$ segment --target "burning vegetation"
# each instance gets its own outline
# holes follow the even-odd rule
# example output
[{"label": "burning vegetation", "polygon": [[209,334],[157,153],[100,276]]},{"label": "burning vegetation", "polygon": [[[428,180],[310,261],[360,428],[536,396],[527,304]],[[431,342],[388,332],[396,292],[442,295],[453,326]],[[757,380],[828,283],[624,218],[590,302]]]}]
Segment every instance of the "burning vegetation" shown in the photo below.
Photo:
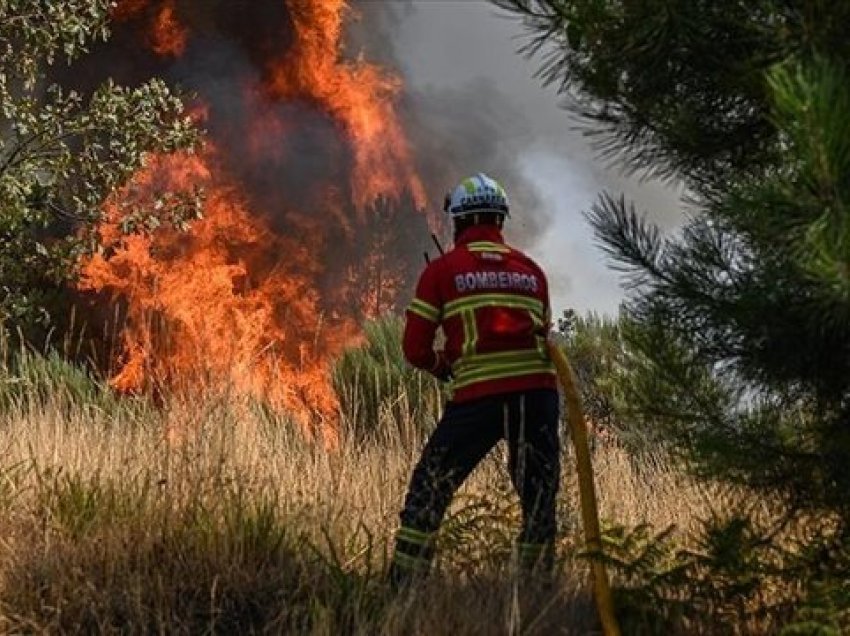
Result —
[{"label": "burning vegetation", "polygon": [[121,195],[140,196],[154,188],[182,189],[201,185],[206,195],[203,218],[193,223],[188,233],[166,228],[150,234],[124,234],[118,208],[108,210],[108,220],[99,230],[105,249],[84,264],[81,288],[121,307],[113,387],[126,393],[157,389],[191,390],[220,385],[290,411],[309,431],[330,432],[338,404],[329,383],[328,363],[346,346],[357,340],[361,321],[394,308],[419,254],[419,236],[426,235],[426,197],[398,111],[400,79],[362,58],[346,59],[343,27],[354,15],[344,0],[285,0],[243,3],[190,0],[124,0],[115,8],[113,38],[74,69],[77,83],[113,76],[132,81],[143,73],[161,75],[195,95],[195,118],[209,133],[203,149],[195,155],[153,157]]}]

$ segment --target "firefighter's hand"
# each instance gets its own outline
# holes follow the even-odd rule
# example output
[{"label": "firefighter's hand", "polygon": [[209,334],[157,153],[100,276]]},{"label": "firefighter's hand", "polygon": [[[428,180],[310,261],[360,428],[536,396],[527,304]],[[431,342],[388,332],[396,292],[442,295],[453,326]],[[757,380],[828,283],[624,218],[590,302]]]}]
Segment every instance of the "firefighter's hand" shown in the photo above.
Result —
[{"label": "firefighter's hand", "polygon": [[454,378],[450,369],[446,371],[438,373],[434,373],[435,377],[442,382],[449,382]]}]

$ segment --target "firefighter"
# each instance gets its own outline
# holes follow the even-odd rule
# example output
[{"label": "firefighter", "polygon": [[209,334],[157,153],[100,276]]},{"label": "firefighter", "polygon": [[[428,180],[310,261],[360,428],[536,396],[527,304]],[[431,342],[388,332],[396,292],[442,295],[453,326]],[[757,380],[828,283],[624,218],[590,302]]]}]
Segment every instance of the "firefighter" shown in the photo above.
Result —
[{"label": "firefighter", "polygon": [[[480,173],[465,180],[446,196],[444,209],[454,224],[454,248],[427,265],[418,282],[415,295],[407,311],[403,343],[404,355],[412,365],[451,383],[452,395],[413,472],[403,506],[390,571],[390,581],[398,586],[427,571],[434,553],[434,539],[445,512],[457,489],[482,459],[502,438],[508,443],[508,470],[522,505],[523,525],[516,545],[521,568],[551,568],[556,527],[555,502],[559,484],[558,396],[555,371],[547,350],[550,315],[547,280],[539,266],[522,252],[505,244],[501,231],[505,217],[509,217],[509,203],[504,189],[496,180]],[[444,349],[434,350],[435,334],[441,326],[445,336]]]}]

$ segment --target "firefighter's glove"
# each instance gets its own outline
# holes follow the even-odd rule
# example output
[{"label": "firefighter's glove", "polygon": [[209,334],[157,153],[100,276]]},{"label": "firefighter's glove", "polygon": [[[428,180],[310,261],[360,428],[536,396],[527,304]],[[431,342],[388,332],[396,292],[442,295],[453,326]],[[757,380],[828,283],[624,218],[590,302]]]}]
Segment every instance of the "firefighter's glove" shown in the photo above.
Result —
[{"label": "firefighter's glove", "polygon": [[435,361],[434,365],[430,371],[437,379],[443,382],[449,382],[452,378],[452,371],[451,366],[443,351],[435,351]]}]

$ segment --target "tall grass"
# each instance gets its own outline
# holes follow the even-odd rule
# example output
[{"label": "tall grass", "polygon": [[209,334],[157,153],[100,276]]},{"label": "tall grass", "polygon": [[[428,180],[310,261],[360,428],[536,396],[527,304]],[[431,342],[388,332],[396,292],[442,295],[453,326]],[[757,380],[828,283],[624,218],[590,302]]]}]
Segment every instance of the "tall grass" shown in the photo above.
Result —
[{"label": "tall grass", "polygon": [[415,601],[390,596],[382,579],[404,485],[417,449],[390,439],[382,447],[344,442],[336,453],[305,443],[282,422],[275,421],[243,404],[172,404],[140,421],[135,410],[95,411],[46,403],[19,407],[5,417],[0,434],[0,537],[0,628],[4,631],[144,632],[421,633],[493,633],[524,624],[531,633],[551,633],[551,629],[592,623],[583,588],[582,564],[576,563],[563,588],[546,599],[521,597],[510,563],[510,540],[517,511],[498,494],[506,486],[493,461],[483,468],[459,499],[446,527],[454,542],[442,545],[440,570]]},{"label": "tall grass", "polygon": [[[25,353],[0,369],[0,632],[78,633],[543,634],[588,634],[597,630],[576,508],[576,484],[566,444],[560,508],[559,571],[555,580],[537,582],[517,575],[511,546],[519,525],[519,509],[503,467],[505,450],[500,448],[478,469],[456,498],[442,531],[434,576],[408,593],[393,594],[383,581],[404,489],[428,427],[432,426],[439,409],[440,390],[397,366],[393,349],[377,346],[343,359],[335,377],[344,410],[340,447],[330,451],[305,439],[286,416],[232,396],[210,395],[169,400],[155,408],[143,400],[117,400],[101,382],[58,359]],[[621,448],[605,445],[595,455],[602,516],[626,525],[676,526],[675,541],[686,542],[698,519],[721,505],[715,492],[697,485],[661,459],[637,467]],[[680,633],[713,633],[713,622],[683,624]],[[389,331],[372,339],[389,347],[398,336]],[[645,620],[628,633],[652,633]]]},{"label": "tall grass", "polygon": [[401,350],[401,319],[391,317],[365,325],[365,344],[345,351],[334,367],[332,381],[341,403],[342,425],[354,438],[379,443],[386,434],[397,435],[410,441],[420,438],[433,427],[439,415],[446,391],[437,380],[410,367],[404,360]]}]

